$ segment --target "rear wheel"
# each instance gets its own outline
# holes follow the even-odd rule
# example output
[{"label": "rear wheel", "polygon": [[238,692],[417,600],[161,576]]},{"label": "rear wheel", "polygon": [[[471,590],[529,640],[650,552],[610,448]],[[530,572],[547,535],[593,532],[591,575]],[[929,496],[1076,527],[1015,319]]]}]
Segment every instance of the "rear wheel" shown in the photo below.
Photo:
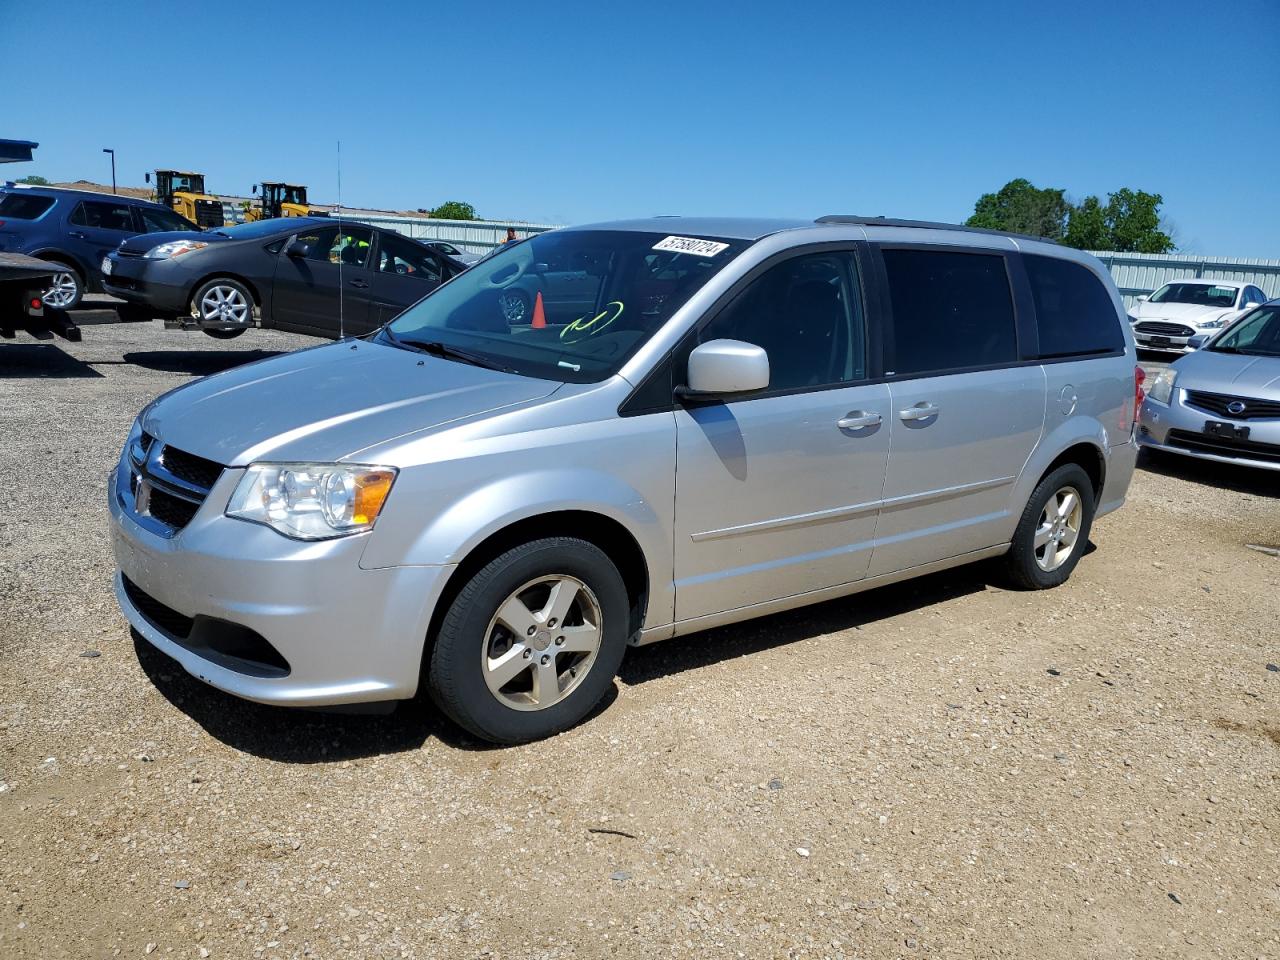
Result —
[{"label": "rear wheel", "polygon": [[629,603],[623,578],[608,557],[591,543],[571,538],[547,538],[513,548],[486,564],[460,591],[443,619],[430,656],[428,683],[432,699],[456,723],[482,739],[509,744],[541,739],[567,729],[587,715],[607,693],[624,654],[629,626]]},{"label": "rear wheel", "polygon": [[214,278],[201,285],[192,298],[192,314],[207,334],[219,339],[229,339],[239,335],[252,326],[254,321],[253,312],[254,301],[251,292],[239,281],[228,278]]},{"label": "rear wheel", "polygon": [[79,305],[85,292],[85,282],[77,271],[60,263],[61,270],[53,275],[50,285],[44,292],[42,297],[45,305],[55,309],[68,310],[73,309]]},{"label": "rear wheel", "polygon": [[1006,561],[1007,570],[1015,584],[1025,589],[1044,589],[1060,585],[1070,577],[1087,544],[1095,509],[1092,481],[1083,468],[1075,464],[1066,464],[1052,472],[1039,483],[1029,500],[1018,525]]}]

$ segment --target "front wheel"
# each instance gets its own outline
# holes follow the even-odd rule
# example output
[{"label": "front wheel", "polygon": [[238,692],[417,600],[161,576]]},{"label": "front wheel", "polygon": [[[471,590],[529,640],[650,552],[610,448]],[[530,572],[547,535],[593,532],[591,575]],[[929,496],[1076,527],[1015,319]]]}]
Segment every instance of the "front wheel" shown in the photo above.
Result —
[{"label": "front wheel", "polygon": [[606,554],[592,544],[573,538],[547,538],[515,547],[486,564],[457,594],[442,622],[430,655],[428,683],[432,699],[455,723],[481,738],[503,744],[527,742],[554,735],[576,724],[597,705],[609,689],[625,651],[629,626],[629,601],[623,578]]},{"label": "front wheel", "polygon": [[1046,476],[1033,491],[1015,532],[1005,563],[1011,578],[1017,586],[1027,589],[1044,589],[1060,585],[1070,577],[1087,544],[1095,509],[1092,481],[1083,468],[1075,464],[1066,464]]},{"label": "front wheel", "polygon": [[192,298],[192,314],[205,332],[220,339],[228,339],[238,335],[253,325],[253,311],[254,301],[251,292],[239,281],[228,278],[214,278],[201,285]]}]

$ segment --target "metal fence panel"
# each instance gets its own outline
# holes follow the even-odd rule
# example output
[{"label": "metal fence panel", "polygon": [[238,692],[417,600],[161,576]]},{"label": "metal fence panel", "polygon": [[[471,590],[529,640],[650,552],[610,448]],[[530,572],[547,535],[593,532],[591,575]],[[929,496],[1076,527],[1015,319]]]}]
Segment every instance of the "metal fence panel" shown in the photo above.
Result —
[{"label": "metal fence panel", "polygon": [[1090,251],[1107,266],[1128,307],[1133,305],[1138,295],[1151,293],[1170,280],[1187,277],[1216,280],[1226,280],[1255,284],[1270,297],[1280,296],[1280,259],[1255,259],[1232,257],[1217,257],[1187,254],[1149,254]]},{"label": "metal fence panel", "polygon": [[354,216],[344,213],[342,218],[371,224],[386,229],[394,230],[415,239],[435,239],[444,240],[472,253],[482,254],[503,243],[509,228],[514,228],[520,238],[554,229],[559,225],[531,223],[518,221],[466,221],[425,218],[407,218],[387,216],[360,215]]}]

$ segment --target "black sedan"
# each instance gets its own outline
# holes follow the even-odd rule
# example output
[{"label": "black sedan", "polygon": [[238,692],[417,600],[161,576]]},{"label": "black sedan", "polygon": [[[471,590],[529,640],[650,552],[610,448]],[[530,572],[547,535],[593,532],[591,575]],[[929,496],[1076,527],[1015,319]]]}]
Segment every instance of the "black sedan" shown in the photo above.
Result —
[{"label": "black sedan", "polygon": [[105,291],[129,303],[120,313],[131,318],[190,318],[187,322],[217,338],[234,337],[255,325],[332,338],[370,333],[454,275],[466,270],[466,265],[395,232],[331,218],[281,218],[254,222],[207,231],[146,234],[126,240],[102,261]]}]

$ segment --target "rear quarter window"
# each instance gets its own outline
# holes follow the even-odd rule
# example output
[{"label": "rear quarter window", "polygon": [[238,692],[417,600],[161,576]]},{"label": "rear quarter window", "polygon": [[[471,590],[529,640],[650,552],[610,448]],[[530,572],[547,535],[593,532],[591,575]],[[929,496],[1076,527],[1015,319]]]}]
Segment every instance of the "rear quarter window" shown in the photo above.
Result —
[{"label": "rear quarter window", "polygon": [[45,196],[13,193],[8,193],[0,197],[0,219],[10,219],[33,220],[41,216],[49,210],[54,204],[54,198]]},{"label": "rear quarter window", "polygon": [[1026,254],[1023,258],[1034,300],[1039,341],[1039,355],[1042,360],[1109,353],[1121,351],[1124,345],[1119,318],[1107,289],[1094,273],[1082,265],[1057,258]]}]

